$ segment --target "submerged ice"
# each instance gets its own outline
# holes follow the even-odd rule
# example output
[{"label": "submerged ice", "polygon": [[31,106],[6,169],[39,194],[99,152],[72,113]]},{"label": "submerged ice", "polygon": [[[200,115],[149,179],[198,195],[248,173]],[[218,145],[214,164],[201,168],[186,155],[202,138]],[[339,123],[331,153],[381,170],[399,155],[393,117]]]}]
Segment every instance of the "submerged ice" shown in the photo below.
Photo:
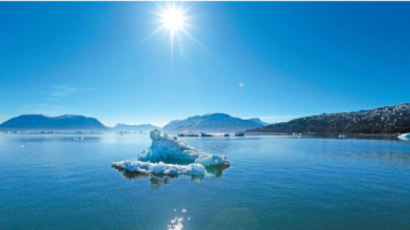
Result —
[{"label": "submerged ice", "polygon": [[230,165],[225,156],[221,155],[199,152],[192,147],[180,141],[175,137],[169,136],[165,133],[156,129],[150,132],[150,137],[152,141],[152,145],[146,150],[140,153],[137,161],[126,161],[114,162],[112,166],[133,172],[172,175],[184,174],[189,175],[203,175],[207,172],[207,168],[226,167]]}]

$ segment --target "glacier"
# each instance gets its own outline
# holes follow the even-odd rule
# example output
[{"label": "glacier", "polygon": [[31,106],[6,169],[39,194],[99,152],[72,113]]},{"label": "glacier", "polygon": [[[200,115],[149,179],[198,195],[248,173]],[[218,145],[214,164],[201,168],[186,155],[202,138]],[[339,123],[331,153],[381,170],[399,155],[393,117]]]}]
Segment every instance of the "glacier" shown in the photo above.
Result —
[{"label": "glacier", "polygon": [[138,154],[138,160],[134,161],[126,160],[112,163],[112,166],[118,168],[123,169],[130,172],[134,172],[146,174],[171,175],[178,175],[182,174],[187,175],[205,175],[208,171],[213,172],[215,168],[225,168],[230,166],[230,162],[222,155],[199,152],[194,148],[180,141],[175,137],[167,135],[165,132],[156,129],[150,132],[150,136],[152,143],[148,149]]}]

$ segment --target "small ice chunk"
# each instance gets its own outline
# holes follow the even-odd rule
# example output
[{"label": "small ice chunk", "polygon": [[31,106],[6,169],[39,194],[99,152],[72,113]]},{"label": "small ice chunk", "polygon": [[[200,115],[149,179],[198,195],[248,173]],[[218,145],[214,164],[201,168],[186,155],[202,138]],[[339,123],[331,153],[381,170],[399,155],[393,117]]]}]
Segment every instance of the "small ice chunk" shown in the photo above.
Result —
[{"label": "small ice chunk", "polygon": [[410,133],[405,133],[398,136],[399,141],[400,140],[402,140],[409,141],[410,139]]},{"label": "small ice chunk", "polygon": [[215,166],[222,165],[226,164],[229,165],[229,163],[226,158],[226,157],[222,155],[206,154],[201,154],[203,155],[199,155],[197,159],[195,159],[195,163],[199,163],[207,167],[210,166]]}]

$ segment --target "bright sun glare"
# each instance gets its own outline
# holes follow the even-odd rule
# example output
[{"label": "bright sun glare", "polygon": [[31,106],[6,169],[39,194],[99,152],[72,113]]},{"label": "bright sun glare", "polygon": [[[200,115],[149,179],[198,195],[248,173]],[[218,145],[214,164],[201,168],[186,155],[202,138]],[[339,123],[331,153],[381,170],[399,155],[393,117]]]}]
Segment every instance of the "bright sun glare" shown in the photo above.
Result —
[{"label": "bright sun glare", "polygon": [[148,39],[160,32],[163,31],[167,32],[169,34],[171,53],[171,66],[174,53],[174,46],[178,41],[178,47],[183,47],[181,40],[185,37],[192,41],[193,41],[205,49],[203,45],[187,30],[194,27],[190,24],[191,16],[187,16],[186,13],[188,12],[187,8],[186,8],[179,4],[167,5],[163,7],[158,7],[154,13],[158,18],[159,27],[155,31],[149,35],[146,39]]},{"label": "bright sun glare", "polygon": [[174,6],[171,6],[166,9],[161,13],[161,17],[163,25],[163,27],[164,27],[172,32],[175,32],[181,29],[183,29],[185,22],[184,14],[182,10],[178,9]]}]

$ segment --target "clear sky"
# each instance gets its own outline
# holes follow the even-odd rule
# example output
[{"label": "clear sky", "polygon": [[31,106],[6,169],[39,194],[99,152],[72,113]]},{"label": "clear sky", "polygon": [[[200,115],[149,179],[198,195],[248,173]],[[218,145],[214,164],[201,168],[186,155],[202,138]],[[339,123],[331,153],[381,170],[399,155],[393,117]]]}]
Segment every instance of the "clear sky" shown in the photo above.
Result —
[{"label": "clear sky", "polygon": [[227,2],[183,3],[178,5],[179,9],[184,9],[185,28],[191,36],[176,30],[173,46],[170,41],[170,31],[165,29],[151,36],[161,25],[157,12],[165,8],[168,3],[84,3],[4,3],[0,4],[0,123],[16,115],[28,113],[40,113],[48,115],[79,114],[96,117],[108,126],[120,122],[135,124],[149,122],[160,126],[173,119],[181,119],[189,116],[214,112],[224,112],[241,117],[259,117],[269,122],[282,121],[299,116],[333,112],[351,111],[410,102],[410,3],[378,3],[364,2],[342,3],[271,3]]}]

